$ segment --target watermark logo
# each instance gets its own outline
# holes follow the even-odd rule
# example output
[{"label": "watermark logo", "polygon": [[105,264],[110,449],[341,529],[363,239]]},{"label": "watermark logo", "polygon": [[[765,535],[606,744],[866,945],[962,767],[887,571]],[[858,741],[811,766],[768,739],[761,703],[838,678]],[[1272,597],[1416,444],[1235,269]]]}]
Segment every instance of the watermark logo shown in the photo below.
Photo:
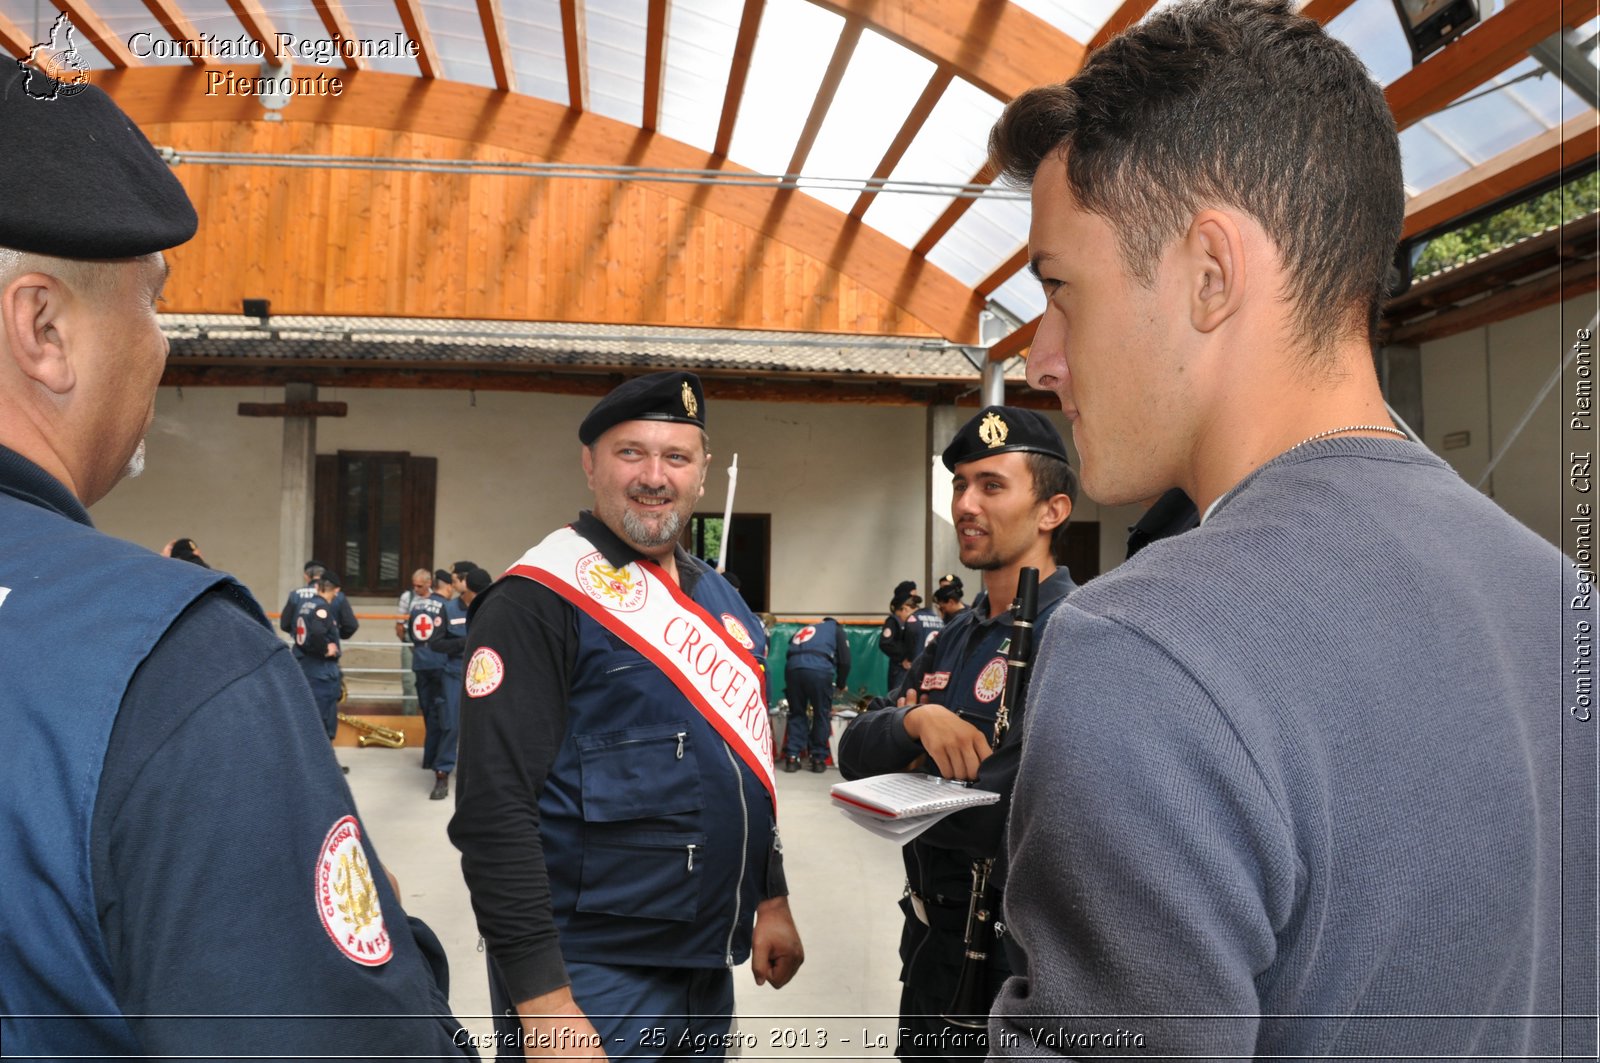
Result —
[{"label": "watermark logo", "polygon": [[24,90],[32,98],[51,101],[76,95],[90,83],[88,67],[74,41],[74,28],[67,14],[63,13],[54,21],[48,42],[33,45],[26,58],[17,61],[25,72]]}]

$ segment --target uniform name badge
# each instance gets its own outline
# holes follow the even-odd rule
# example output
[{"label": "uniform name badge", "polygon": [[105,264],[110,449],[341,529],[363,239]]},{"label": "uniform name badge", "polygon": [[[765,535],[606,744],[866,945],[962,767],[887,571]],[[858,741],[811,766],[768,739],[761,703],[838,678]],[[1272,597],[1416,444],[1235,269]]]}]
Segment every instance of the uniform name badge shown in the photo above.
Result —
[{"label": "uniform name badge", "polygon": [[594,546],[567,526],[552,533],[508,570],[507,574],[528,578],[556,592],[654,664],[694,706],[762,782],[776,806],[771,727],[766,704],[762,668],[743,644],[749,636],[732,616],[720,621],[691,599],[651,561],[640,561],[615,569]]}]

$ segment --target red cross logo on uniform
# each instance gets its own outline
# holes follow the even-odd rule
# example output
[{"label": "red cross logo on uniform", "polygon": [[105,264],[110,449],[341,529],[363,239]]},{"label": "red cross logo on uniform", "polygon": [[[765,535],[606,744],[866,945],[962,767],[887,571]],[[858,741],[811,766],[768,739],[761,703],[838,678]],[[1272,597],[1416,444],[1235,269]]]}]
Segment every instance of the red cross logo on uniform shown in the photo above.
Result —
[{"label": "red cross logo on uniform", "polygon": [[429,640],[436,626],[430,615],[426,613],[420,613],[413,622],[413,634],[417,640],[425,642]]},{"label": "red cross logo on uniform", "polygon": [[307,637],[307,628],[303,617],[298,617],[295,623],[295,641],[297,645],[303,646]]}]

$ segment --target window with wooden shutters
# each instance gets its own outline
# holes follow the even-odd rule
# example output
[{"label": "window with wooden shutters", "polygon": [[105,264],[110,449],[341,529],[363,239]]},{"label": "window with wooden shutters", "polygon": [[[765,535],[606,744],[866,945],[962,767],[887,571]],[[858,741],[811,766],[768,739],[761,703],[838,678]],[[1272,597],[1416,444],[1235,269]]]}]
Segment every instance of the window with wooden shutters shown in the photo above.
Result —
[{"label": "window with wooden shutters", "polygon": [[315,556],[341,576],[344,592],[351,596],[390,596],[409,588],[409,574],[418,567],[435,568],[432,557],[438,459],[401,452],[342,451],[317,457],[313,539]]}]

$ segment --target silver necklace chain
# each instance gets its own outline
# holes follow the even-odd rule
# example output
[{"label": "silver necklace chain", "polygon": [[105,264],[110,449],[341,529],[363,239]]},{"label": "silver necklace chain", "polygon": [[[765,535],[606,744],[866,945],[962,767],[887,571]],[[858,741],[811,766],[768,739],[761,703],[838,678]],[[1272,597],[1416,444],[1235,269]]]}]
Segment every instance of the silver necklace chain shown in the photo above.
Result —
[{"label": "silver necklace chain", "polygon": [[1405,439],[1410,438],[1406,433],[1394,427],[1381,425],[1358,424],[1325,430],[1304,439],[1283,453],[1287,453],[1318,440],[1335,435],[1356,431],[1371,431],[1389,433]]}]

